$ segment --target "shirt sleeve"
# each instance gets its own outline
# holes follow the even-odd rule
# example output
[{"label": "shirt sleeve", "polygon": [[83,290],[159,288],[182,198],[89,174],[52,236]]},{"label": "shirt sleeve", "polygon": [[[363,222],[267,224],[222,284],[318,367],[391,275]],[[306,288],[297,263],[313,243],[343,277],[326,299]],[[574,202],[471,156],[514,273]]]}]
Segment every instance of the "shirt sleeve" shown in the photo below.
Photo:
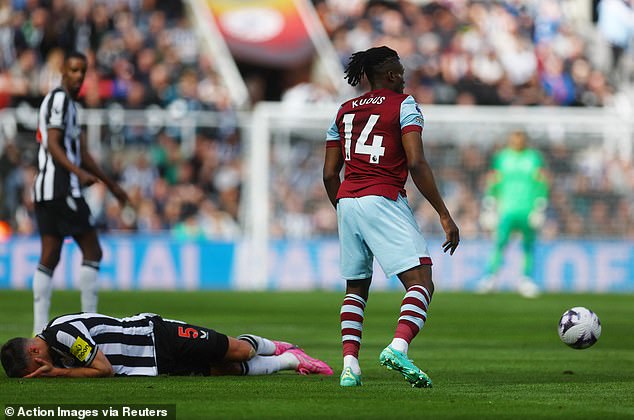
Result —
[{"label": "shirt sleeve", "polygon": [[68,102],[66,93],[62,91],[56,91],[50,101],[50,106],[47,115],[46,124],[47,122],[47,128],[58,128],[63,129],[65,126],[65,116],[67,104]]},{"label": "shirt sleeve", "polygon": [[336,123],[338,112],[333,119],[329,128],[326,134],[326,147],[340,147],[340,136],[338,127]]},{"label": "shirt sleeve", "polygon": [[43,333],[42,336],[52,349],[67,359],[71,359],[75,367],[80,366],[89,366],[96,356],[98,349],[96,344],[85,326],[80,322],[69,322],[47,328]]},{"label": "shirt sleeve", "polygon": [[400,117],[401,133],[405,134],[408,132],[415,131],[422,132],[424,125],[424,117],[418,105],[412,96],[408,95],[405,100],[401,103],[400,112]]}]

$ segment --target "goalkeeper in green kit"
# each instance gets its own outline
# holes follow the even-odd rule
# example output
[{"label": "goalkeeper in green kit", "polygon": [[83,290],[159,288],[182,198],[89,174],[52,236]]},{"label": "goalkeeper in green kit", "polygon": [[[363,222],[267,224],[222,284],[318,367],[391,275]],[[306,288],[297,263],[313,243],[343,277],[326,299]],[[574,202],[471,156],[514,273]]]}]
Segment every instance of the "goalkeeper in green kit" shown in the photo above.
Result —
[{"label": "goalkeeper in green kit", "polygon": [[544,169],[543,159],[539,151],[526,147],[526,134],[520,130],[510,134],[508,146],[496,154],[493,159],[493,169],[484,199],[481,220],[482,225],[495,231],[494,250],[487,264],[486,275],[476,288],[479,293],[486,293],[494,291],[498,285],[497,273],[503,261],[503,254],[513,232],[521,233],[524,258],[523,267],[523,274],[517,285],[518,292],[525,297],[536,297],[540,290],[532,279],[534,264],[534,246],[539,228],[544,224],[548,193],[548,185]]}]

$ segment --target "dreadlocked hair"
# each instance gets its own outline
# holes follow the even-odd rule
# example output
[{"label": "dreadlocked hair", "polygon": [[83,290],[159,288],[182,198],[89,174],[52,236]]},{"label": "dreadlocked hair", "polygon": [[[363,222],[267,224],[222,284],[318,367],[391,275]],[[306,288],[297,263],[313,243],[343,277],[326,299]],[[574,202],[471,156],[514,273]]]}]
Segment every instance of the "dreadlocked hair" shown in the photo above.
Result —
[{"label": "dreadlocked hair", "polygon": [[348,64],[345,69],[345,78],[351,86],[355,86],[359,84],[364,74],[369,79],[367,80],[372,81],[375,72],[375,68],[391,60],[398,60],[399,57],[396,51],[386,46],[369,48],[368,50],[353,53]]}]

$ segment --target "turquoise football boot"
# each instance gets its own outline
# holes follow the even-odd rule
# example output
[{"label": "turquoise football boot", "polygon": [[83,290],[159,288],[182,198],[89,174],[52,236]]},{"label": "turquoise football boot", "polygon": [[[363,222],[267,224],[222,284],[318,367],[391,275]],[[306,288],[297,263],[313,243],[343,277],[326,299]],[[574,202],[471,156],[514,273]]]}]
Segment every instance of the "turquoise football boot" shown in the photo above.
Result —
[{"label": "turquoise football boot", "polygon": [[405,354],[392,348],[390,345],[381,352],[379,360],[381,365],[385,366],[389,369],[399,371],[404,377],[406,381],[410,383],[412,387],[423,388],[432,388],[432,382],[428,375],[415,365],[412,362]]},{"label": "turquoise football boot", "polygon": [[361,386],[362,384],[361,380],[361,376],[354,373],[350,367],[346,367],[343,371],[340,378],[340,386],[345,387]]}]

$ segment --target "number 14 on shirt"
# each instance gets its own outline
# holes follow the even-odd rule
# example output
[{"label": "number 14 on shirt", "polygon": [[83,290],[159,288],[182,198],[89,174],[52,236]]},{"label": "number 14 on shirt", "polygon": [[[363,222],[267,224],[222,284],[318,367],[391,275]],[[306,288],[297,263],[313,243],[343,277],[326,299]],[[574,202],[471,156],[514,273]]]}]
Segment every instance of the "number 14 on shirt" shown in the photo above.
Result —
[{"label": "number 14 on shirt", "polygon": [[[370,155],[369,163],[378,164],[381,156],[384,156],[385,152],[385,147],[382,146],[383,136],[377,135],[373,135],[371,144],[365,144],[380,116],[376,114],[372,114],[365,125],[356,142],[354,152],[357,154]],[[352,136],[353,122],[355,114],[344,114],[343,118],[344,126],[345,142],[344,146],[345,150],[345,160],[351,160],[351,156],[350,152],[352,140]]]}]

